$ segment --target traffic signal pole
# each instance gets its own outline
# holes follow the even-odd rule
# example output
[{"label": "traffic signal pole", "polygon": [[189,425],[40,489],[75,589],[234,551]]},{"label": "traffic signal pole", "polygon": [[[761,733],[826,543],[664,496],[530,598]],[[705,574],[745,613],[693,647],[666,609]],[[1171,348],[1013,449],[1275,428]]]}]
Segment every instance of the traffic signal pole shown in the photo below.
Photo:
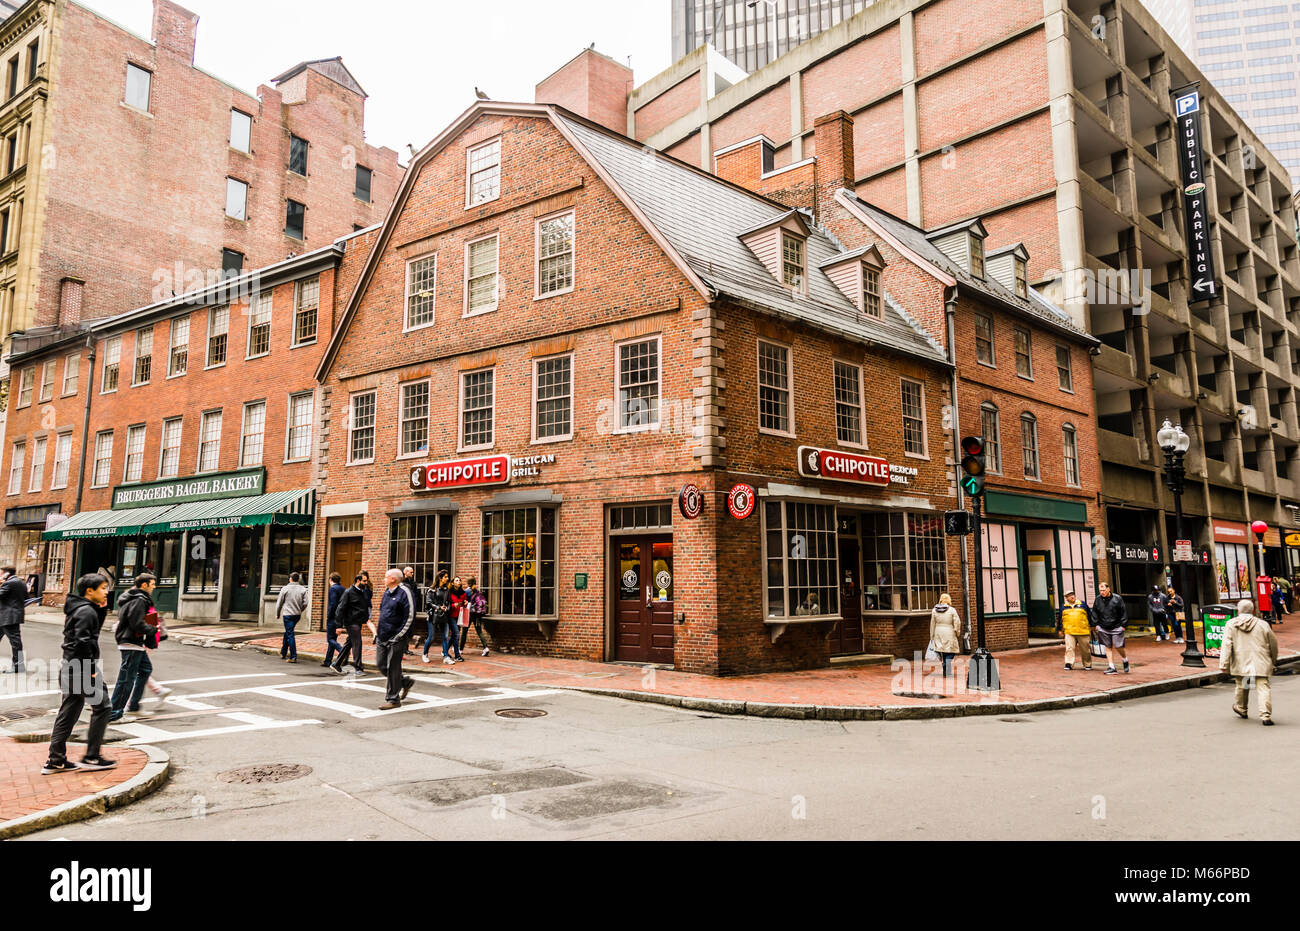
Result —
[{"label": "traffic signal pole", "polygon": [[975,599],[974,620],[977,637],[977,647],[971,656],[968,672],[968,689],[986,691],[997,691],[1000,686],[996,661],[986,647],[986,636],[982,570],[983,566],[982,507],[986,471],[984,438],[980,436],[969,436],[962,439],[961,444],[964,455],[961,464],[962,477],[958,483],[971,498],[973,507],[972,531],[975,543]]}]

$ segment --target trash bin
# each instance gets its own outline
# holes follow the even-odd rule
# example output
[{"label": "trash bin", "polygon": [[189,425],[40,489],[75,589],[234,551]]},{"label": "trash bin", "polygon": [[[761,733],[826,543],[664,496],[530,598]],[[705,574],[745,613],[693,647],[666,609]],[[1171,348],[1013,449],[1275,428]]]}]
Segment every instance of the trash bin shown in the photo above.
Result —
[{"label": "trash bin", "polygon": [[1223,635],[1224,627],[1229,620],[1235,617],[1237,613],[1235,607],[1221,604],[1215,604],[1202,607],[1202,618],[1204,641],[1204,654],[1208,656],[1219,656]]}]

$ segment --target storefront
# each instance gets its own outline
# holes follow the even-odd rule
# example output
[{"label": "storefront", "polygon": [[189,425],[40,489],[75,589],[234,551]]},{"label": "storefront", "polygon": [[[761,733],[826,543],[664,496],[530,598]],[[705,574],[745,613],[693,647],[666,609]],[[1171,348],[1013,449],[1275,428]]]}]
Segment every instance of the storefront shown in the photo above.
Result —
[{"label": "storefront", "polygon": [[1294,580],[1300,577],[1300,532],[1291,531],[1284,534],[1283,539],[1283,566],[1288,578]]},{"label": "storefront", "polygon": [[1252,580],[1253,572],[1252,535],[1247,524],[1216,519],[1211,521],[1215,575],[1219,600],[1223,603],[1231,603],[1243,598],[1253,598]]},{"label": "storefront", "polygon": [[[60,505],[55,503],[6,509],[4,527],[0,534],[0,567],[11,566],[15,568],[16,575],[27,583],[30,596],[43,593],[48,584],[47,559],[48,555],[47,544],[41,537],[51,516],[59,513]],[[56,556],[55,569],[62,572]]]}]

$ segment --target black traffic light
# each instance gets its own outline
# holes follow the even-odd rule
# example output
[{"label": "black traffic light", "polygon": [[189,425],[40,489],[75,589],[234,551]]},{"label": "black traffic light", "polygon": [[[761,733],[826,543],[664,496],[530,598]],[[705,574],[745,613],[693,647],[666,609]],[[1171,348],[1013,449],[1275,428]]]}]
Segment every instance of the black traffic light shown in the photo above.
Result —
[{"label": "black traffic light", "polygon": [[964,510],[945,511],[945,535],[950,536],[968,535],[974,532],[972,512]]},{"label": "black traffic light", "polygon": [[985,446],[983,437],[975,436],[968,436],[961,439],[963,458],[961,462],[962,474],[960,481],[962,489],[970,496],[977,497],[984,493],[985,475]]}]

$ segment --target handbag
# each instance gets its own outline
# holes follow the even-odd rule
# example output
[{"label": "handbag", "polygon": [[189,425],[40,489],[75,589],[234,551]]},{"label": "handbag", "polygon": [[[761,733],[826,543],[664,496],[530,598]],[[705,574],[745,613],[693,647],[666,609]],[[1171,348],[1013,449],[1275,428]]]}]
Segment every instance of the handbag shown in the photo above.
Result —
[{"label": "handbag", "polygon": [[938,661],[940,658],[938,653],[935,648],[934,642],[932,639],[928,644],[923,658],[928,661]]},{"label": "handbag", "polygon": [[1093,657],[1099,657],[1104,658],[1106,655],[1105,647],[1096,639],[1092,638],[1089,645],[1090,653]]}]

